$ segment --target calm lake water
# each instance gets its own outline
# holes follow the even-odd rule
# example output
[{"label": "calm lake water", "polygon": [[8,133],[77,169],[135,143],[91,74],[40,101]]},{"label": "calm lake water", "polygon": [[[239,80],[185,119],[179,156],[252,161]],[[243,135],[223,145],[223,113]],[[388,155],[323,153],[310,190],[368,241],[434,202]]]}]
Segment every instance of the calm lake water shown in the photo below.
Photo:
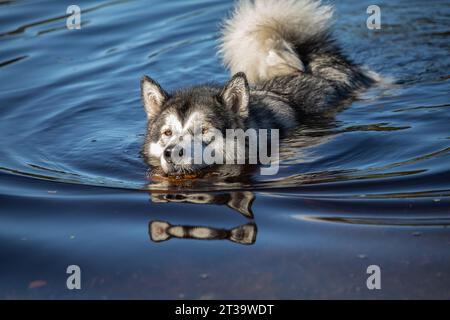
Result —
[{"label": "calm lake water", "polygon": [[[146,73],[169,89],[209,81],[224,82],[229,76],[216,53],[218,24],[234,4],[230,1],[196,1],[75,1],[82,8],[82,30],[66,30],[66,8],[74,1],[0,1],[0,298],[168,298],[172,299],[253,298],[450,298],[450,5],[449,1],[376,1],[382,11],[382,30],[366,29],[367,8],[373,1],[337,1],[335,35],[349,57],[394,80],[392,84],[373,87],[333,118],[305,119],[305,123],[282,142],[282,163],[277,176],[260,176],[259,170],[246,172],[234,177],[227,176],[176,183],[150,180],[140,152],[147,120],[139,97],[139,79]],[[225,229],[218,240],[172,239],[156,243],[158,227],[165,224]],[[75,263],[82,269],[82,289],[71,291],[66,288],[66,267]],[[367,267],[373,264],[381,267],[382,290],[367,290]],[[248,232],[228,240],[234,227]]]}]

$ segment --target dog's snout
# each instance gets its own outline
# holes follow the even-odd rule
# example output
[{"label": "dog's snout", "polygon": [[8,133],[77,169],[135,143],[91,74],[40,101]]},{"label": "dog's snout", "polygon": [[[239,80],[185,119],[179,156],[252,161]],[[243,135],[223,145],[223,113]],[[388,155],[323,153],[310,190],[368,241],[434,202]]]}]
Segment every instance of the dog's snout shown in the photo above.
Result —
[{"label": "dog's snout", "polygon": [[[185,153],[184,148],[178,147],[167,147],[164,151],[164,156],[165,160],[169,163],[172,163],[177,162],[176,158],[181,158],[183,157]],[[174,158],[175,156],[175,160],[174,162]]]}]

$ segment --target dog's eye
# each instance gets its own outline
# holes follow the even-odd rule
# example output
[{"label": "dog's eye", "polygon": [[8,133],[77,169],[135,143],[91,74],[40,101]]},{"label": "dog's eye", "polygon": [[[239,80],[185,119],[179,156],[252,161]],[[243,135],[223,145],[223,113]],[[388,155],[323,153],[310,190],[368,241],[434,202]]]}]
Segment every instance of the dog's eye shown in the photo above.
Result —
[{"label": "dog's eye", "polygon": [[202,129],[202,134],[206,134],[208,132],[208,128],[204,127]]},{"label": "dog's eye", "polygon": [[169,129],[167,129],[163,131],[163,135],[167,136],[171,136],[172,135],[172,131]]}]

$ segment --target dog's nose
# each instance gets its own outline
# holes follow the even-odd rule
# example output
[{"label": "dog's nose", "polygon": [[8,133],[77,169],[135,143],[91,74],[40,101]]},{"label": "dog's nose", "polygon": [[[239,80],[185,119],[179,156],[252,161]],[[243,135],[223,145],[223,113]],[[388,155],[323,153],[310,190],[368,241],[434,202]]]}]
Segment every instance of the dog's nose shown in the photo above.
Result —
[{"label": "dog's nose", "polygon": [[165,160],[169,163],[173,163],[172,158],[172,152],[173,148],[171,147],[169,147],[164,150],[164,156]]},{"label": "dog's nose", "polygon": [[175,147],[167,147],[164,151],[164,157],[167,162],[170,163],[178,162],[178,158],[180,158],[181,159],[184,155],[184,149],[179,147]]}]

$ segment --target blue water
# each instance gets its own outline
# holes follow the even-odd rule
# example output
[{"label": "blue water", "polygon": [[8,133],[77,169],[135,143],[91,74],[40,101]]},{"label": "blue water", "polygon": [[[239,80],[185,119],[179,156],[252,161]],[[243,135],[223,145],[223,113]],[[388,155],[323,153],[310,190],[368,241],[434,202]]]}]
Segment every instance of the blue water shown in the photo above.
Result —
[{"label": "blue water", "polygon": [[[76,1],[82,10],[82,30],[67,30],[65,9],[73,3],[66,1],[0,1],[0,298],[171,298],[175,299],[256,298],[450,298],[450,108],[450,3],[446,1],[378,1],[382,14],[382,30],[368,30],[366,9],[372,1],[336,1],[336,25],[332,30],[346,54],[391,81],[368,90],[333,118],[309,119],[281,143],[282,164],[277,176],[260,176],[257,170],[233,179],[197,180],[174,185],[148,179],[147,167],[140,155],[147,121],[139,97],[139,79],[146,73],[169,89],[209,81],[224,82],[229,76],[216,52],[219,24],[233,6],[231,1],[201,1]],[[171,239],[164,242],[152,242],[148,224],[162,220],[175,225],[204,226],[222,230],[250,224],[257,234],[251,246],[226,240]],[[66,268],[73,263],[82,269],[82,290],[72,292],[66,288]],[[368,290],[366,268],[374,263],[382,269],[382,290]],[[253,219],[243,212],[251,206]]]}]

